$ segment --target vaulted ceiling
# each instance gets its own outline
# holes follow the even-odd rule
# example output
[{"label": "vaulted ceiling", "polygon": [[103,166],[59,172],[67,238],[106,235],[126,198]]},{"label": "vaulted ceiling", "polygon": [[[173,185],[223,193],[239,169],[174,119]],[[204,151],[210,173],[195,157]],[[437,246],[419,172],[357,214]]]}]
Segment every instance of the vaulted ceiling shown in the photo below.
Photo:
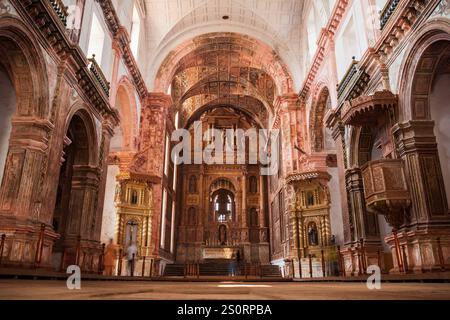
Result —
[{"label": "vaulted ceiling", "polygon": [[[150,91],[158,89],[157,77],[160,67],[169,56],[184,43],[207,33],[230,32],[246,36],[264,43],[281,60],[285,63],[286,67],[292,76],[292,85],[296,91],[300,85],[301,47],[300,26],[304,1],[296,0],[144,0],[147,13],[146,21],[147,71],[147,81]],[[238,54],[231,58],[240,59]],[[229,19],[224,19],[225,15]],[[185,58],[189,61],[190,57]]]},{"label": "vaulted ceiling", "polygon": [[208,33],[194,38],[176,47],[164,60],[157,74],[156,91],[163,92],[170,88],[173,101],[175,106],[180,113],[183,124],[188,123],[191,117],[197,114],[199,110],[207,111],[218,106],[234,107],[250,114],[264,126],[268,125],[268,121],[273,112],[273,107],[276,96],[287,93],[292,92],[292,79],[288,68],[280,58],[270,47],[258,40],[238,33],[218,32],[220,33]]}]

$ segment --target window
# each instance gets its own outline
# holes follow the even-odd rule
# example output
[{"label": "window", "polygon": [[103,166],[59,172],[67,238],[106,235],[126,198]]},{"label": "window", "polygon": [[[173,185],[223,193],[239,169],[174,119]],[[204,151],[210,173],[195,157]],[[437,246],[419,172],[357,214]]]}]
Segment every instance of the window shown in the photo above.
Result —
[{"label": "window", "polygon": [[140,25],[140,18],[137,7],[135,5],[133,8],[133,12],[131,30],[131,50],[136,60],[137,56],[139,47]]},{"label": "window", "polygon": [[88,48],[88,53],[87,55],[90,59],[94,54],[96,60],[99,65],[101,65],[105,38],[105,33],[101,25],[99,20],[95,14],[92,14],[92,20],[91,29]]}]

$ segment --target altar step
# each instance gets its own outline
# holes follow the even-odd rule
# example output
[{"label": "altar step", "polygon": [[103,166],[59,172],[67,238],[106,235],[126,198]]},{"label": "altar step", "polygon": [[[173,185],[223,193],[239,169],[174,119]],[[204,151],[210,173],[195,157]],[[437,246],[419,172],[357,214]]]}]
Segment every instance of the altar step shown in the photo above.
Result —
[{"label": "altar step", "polygon": [[[282,277],[280,268],[278,266],[270,265],[263,265],[247,264],[246,266],[242,265],[238,268],[238,276],[244,276],[261,277],[280,278]],[[232,268],[232,262],[227,263],[202,263],[198,265],[199,276],[204,277],[210,276],[214,277],[218,276],[227,277],[231,276]],[[190,265],[180,264],[170,264],[165,267],[164,273],[164,277],[182,277],[186,275],[193,276],[197,275],[197,265],[195,264]]]}]

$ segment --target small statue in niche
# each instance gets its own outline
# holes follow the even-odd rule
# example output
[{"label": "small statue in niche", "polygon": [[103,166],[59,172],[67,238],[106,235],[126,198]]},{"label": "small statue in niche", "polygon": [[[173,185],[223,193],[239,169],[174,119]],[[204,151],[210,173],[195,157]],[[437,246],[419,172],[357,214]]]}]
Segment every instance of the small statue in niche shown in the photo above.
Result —
[{"label": "small statue in niche", "polygon": [[317,246],[319,245],[318,240],[318,232],[316,224],[313,222],[309,224],[308,229],[308,241],[310,246]]},{"label": "small statue in niche", "polygon": [[332,246],[336,245],[336,236],[334,235],[332,235],[330,239],[330,243]]},{"label": "small statue in niche", "polygon": [[219,228],[219,239],[220,245],[225,246],[227,243],[227,227],[225,225],[221,225]]}]

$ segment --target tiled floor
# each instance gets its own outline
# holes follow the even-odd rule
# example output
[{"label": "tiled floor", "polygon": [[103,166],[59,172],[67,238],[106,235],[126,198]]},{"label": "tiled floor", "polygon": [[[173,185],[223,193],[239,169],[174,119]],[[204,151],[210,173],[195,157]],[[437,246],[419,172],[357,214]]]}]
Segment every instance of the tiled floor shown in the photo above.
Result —
[{"label": "tiled floor", "polygon": [[305,300],[340,299],[348,300],[357,299],[440,299],[450,300],[450,283],[431,284],[409,283],[383,283],[380,290],[369,290],[364,283],[268,283],[200,282],[196,283],[184,282],[130,282],[108,281],[81,281],[81,290],[68,290],[65,281],[17,280],[0,280],[0,299],[133,299],[167,299],[171,300],[186,299],[227,299],[234,300],[238,299],[253,300],[274,299]]}]

